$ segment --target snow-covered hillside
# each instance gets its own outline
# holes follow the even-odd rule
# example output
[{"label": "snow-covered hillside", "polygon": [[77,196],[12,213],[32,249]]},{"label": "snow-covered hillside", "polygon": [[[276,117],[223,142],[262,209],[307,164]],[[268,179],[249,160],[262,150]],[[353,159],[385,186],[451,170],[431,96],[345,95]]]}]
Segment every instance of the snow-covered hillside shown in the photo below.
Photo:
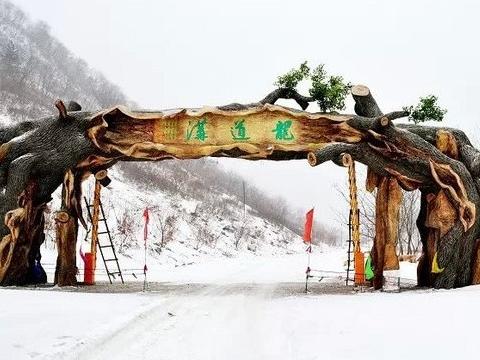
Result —
[{"label": "snow-covered hillside", "polygon": [[19,7],[8,1],[0,0],[0,111],[8,113],[16,120],[38,118],[52,113],[54,101],[59,98],[66,100],[74,99],[88,109],[95,109],[111,106],[115,104],[128,102],[126,97],[117,86],[110,82],[100,73],[90,68],[86,62],[73,54],[63,44],[50,34],[49,26],[42,22],[33,22]]},{"label": "snow-covered hillside", "polygon": [[[165,268],[183,266],[206,261],[213,258],[227,258],[239,256],[247,257],[261,255],[266,256],[290,254],[303,251],[304,246],[300,237],[285,227],[265,220],[253,209],[247,206],[244,216],[244,205],[235,198],[211,189],[209,194],[210,200],[191,198],[182,193],[163,192],[156,189],[138,188],[120,172],[113,169],[110,173],[112,181],[108,188],[102,190],[102,202],[115,245],[126,280],[133,280],[143,272],[144,260],[144,243],[143,238],[144,224],[143,211],[148,207],[150,216],[147,244],[147,264],[150,272]],[[41,249],[43,256],[42,262],[51,280],[53,276],[56,253],[54,241],[55,236],[53,222],[54,211],[60,207],[60,188],[54,196],[47,219],[47,240]],[[78,251],[89,252],[90,244],[85,239],[86,231],[81,227],[79,236]],[[84,183],[84,194],[88,199],[92,199],[93,179]],[[80,270],[79,280],[82,279],[83,262],[79,255],[77,260]],[[105,271],[100,257],[97,264],[99,276]],[[105,237],[100,238],[105,242]]]},{"label": "snow-covered hillside", "polygon": [[0,126],[7,126],[12,124],[13,123],[9,116],[8,116],[4,114],[0,113]]}]

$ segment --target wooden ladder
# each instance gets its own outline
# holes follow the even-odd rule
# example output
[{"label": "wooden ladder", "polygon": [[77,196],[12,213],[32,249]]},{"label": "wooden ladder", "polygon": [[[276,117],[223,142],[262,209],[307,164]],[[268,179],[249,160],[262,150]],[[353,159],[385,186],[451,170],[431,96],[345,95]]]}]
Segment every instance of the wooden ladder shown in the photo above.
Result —
[{"label": "wooden ladder", "polygon": [[[349,212],[347,227],[348,225],[348,237],[347,244],[348,242],[347,259],[347,273],[345,283],[345,285],[349,286],[349,283],[355,284],[355,273],[354,258],[355,252],[354,247],[355,249],[352,233],[353,233],[352,210],[351,208]],[[358,220],[360,216],[359,209],[356,208]]]},{"label": "wooden ladder", "polygon": [[[100,199],[99,204],[101,215],[97,222],[103,223],[104,229],[97,232],[97,242],[98,248],[102,257],[106,271],[110,284],[114,282],[111,280],[117,280],[116,276],[118,276],[123,285],[124,281],[123,277],[118,260],[110,231],[107,222],[103,207],[101,200]],[[88,215],[90,222],[93,226],[93,218],[91,209],[95,206],[89,203],[85,196],[84,199],[87,209]],[[111,253],[109,258],[106,258],[107,254],[104,252],[109,248],[111,249]],[[108,266],[113,264],[113,268]]]}]

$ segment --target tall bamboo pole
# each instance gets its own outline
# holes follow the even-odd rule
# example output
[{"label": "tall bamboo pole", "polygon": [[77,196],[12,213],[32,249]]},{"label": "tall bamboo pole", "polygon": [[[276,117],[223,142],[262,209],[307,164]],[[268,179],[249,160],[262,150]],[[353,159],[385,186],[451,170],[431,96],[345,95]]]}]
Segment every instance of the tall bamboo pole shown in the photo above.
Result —
[{"label": "tall bamboo pole", "polygon": [[356,180],[355,164],[350,154],[344,154],[342,158],[342,162],[344,166],[348,167],[350,198],[350,204],[351,214],[350,223],[352,234],[352,239],[354,247],[354,266],[355,272],[354,281],[355,285],[363,285],[365,282],[364,259],[364,255],[361,251],[360,240],[360,225],[358,204]]},{"label": "tall bamboo pole", "polygon": [[101,185],[99,177],[102,175],[96,174],[95,177],[95,184],[94,193],[93,206],[92,223],[91,252],[93,259],[93,272],[96,268],[96,255],[98,239],[98,225],[100,210],[100,199]]}]

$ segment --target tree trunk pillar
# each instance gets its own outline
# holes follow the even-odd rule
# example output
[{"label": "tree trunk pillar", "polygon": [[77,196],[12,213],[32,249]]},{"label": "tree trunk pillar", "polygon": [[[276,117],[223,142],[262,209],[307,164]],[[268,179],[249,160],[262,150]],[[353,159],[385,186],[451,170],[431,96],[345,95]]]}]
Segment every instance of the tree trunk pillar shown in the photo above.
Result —
[{"label": "tree trunk pillar", "polygon": [[73,286],[77,284],[76,274],[78,269],[76,263],[76,247],[78,231],[78,221],[81,214],[80,202],[81,194],[81,176],[75,174],[69,169],[65,175],[62,190],[62,206],[60,211],[55,215],[56,229],[56,237],[58,253],[54,283],[60,286]]},{"label": "tree trunk pillar", "polygon": [[58,253],[54,283],[60,286],[75,286],[77,283],[76,276],[77,272],[76,259],[76,241],[78,230],[78,220],[67,212],[63,210],[58,212],[55,217],[56,227],[56,237]]},{"label": "tree trunk pillar", "polygon": [[387,176],[383,177],[378,177],[376,200],[375,225],[375,234],[374,243],[372,251],[372,260],[374,264],[374,276],[373,285],[375,289],[381,289],[383,286],[383,274],[384,270],[399,270],[399,263],[396,251],[396,247],[398,234],[399,216],[399,212],[402,199],[402,192],[397,180],[393,177]]},{"label": "tree trunk pillar", "polygon": [[472,271],[472,285],[476,285],[480,284],[480,240],[476,240],[476,249],[474,253],[474,259]]},{"label": "tree trunk pillar", "polygon": [[10,211],[5,215],[5,224],[11,232],[0,241],[0,284],[4,286],[13,285],[24,285],[33,281],[31,276],[36,257],[40,250],[40,246],[43,241],[44,220],[43,213],[46,204],[34,204],[33,197],[38,188],[36,182],[30,182],[19,197],[18,202],[18,208]]}]

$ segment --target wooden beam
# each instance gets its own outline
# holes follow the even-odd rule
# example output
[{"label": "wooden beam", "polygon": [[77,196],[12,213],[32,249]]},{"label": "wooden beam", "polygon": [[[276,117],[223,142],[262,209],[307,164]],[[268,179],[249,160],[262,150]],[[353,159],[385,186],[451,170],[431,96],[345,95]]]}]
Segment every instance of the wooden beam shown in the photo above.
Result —
[{"label": "wooden beam", "polygon": [[96,255],[98,239],[98,224],[100,213],[100,197],[101,187],[100,180],[96,179],[95,181],[94,196],[93,202],[92,225],[91,249],[91,251],[93,258],[93,272],[96,268]]},{"label": "wooden beam", "polygon": [[284,160],[296,158],[306,158],[308,153],[316,151],[329,143],[359,143],[365,134],[353,128],[347,122],[356,115],[342,115],[297,111],[274,105],[266,104],[243,110],[222,110],[218,108],[182,109],[160,112],[147,112],[129,111],[121,106],[93,115],[92,123],[99,124],[88,129],[88,136],[92,141],[104,154],[133,159],[156,160],[164,158],[176,158],[187,159],[208,156],[236,157],[250,159],[265,159]]}]

